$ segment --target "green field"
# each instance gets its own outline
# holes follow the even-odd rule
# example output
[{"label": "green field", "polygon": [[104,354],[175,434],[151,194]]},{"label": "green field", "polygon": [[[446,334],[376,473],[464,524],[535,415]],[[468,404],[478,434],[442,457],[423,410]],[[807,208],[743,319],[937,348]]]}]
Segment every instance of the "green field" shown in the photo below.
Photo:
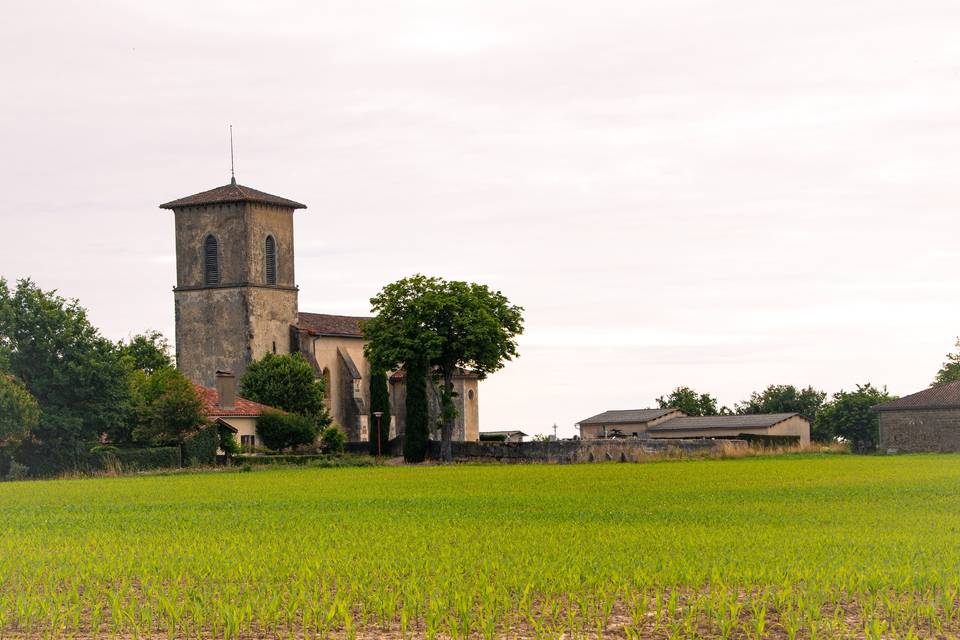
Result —
[{"label": "green field", "polygon": [[960,629],[960,456],[853,457],[827,456],[623,464],[286,469],[162,476],[0,483],[0,637],[411,637],[650,637],[902,637],[948,635]]}]

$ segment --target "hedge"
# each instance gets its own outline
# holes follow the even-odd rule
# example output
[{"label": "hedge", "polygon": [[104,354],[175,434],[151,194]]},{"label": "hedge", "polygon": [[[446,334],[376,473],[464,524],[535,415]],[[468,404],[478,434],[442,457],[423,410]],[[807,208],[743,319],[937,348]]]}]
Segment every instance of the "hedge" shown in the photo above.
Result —
[{"label": "hedge", "polygon": [[112,451],[105,451],[97,453],[100,469],[108,470],[119,462],[120,471],[145,470],[172,468],[178,468],[180,464],[180,447],[163,447],[128,449],[119,449]]}]

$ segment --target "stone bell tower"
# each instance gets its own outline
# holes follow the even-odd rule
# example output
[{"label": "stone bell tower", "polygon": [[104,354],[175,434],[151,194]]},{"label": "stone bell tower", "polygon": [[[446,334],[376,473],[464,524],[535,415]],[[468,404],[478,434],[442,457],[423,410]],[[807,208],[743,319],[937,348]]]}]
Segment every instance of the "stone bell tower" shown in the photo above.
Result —
[{"label": "stone bell tower", "polygon": [[230,184],[165,203],[160,208],[173,210],[175,218],[177,281],[174,291],[177,366],[190,380],[213,387],[217,370],[232,371],[239,379],[252,361],[270,352],[290,353],[290,326],[297,324],[298,304],[294,273],[293,213],[306,205],[244,186],[231,179]]}]

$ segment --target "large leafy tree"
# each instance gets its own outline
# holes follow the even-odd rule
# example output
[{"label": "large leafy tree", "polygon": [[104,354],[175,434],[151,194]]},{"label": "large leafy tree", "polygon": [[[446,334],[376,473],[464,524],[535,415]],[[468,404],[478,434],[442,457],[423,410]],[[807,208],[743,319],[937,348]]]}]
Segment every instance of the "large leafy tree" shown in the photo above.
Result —
[{"label": "large leafy tree", "polygon": [[730,410],[726,407],[718,408],[718,403],[716,398],[707,393],[700,393],[689,387],[681,386],[676,388],[669,394],[655,399],[660,409],[676,408],[691,416],[707,416],[729,414]]},{"label": "large leafy tree", "polygon": [[0,280],[0,358],[38,402],[41,410],[40,422],[31,432],[35,452],[30,461],[39,461],[51,470],[70,466],[82,442],[93,440],[102,432],[114,429],[127,418],[130,399],[127,371],[114,344],[102,336],[89,321],[85,311],[76,300],[66,300],[52,291],[44,292],[30,280],[21,280],[12,289],[4,279]]},{"label": "large leafy tree", "polygon": [[40,408],[36,400],[24,386],[11,375],[0,373],[0,447],[24,437],[39,424],[40,416]]},{"label": "large leafy tree", "polygon": [[812,423],[818,410],[823,404],[827,396],[826,392],[815,389],[811,386],[799,390],[793,385],[771,385],[762,391],[752,393],[748,399],[736,405],[736,411],[740,414],[787,413],[798,413]]},{"label": "large leafy tree", "polygon": [[[377,455],[381,454],[389,439],[390,409],[388,381],[386,373],[381,370],[372,370],[369,379],[370,412],[369,419],[371,435],[369,439],[371,455]],[[378,412],[383,413],[379,419],[374,414]],[[379,422],[379,435],[377,432]]]},{"label": "large leafy tree", "polygon": [[441,457],[448,461],[452,459],[451,442],[456,415],[453,380],[458,370],[465,369],[484,375],[497,371],[518,354],[516,338],[523,330],[522,308],[513,304],[501,293],[479,284],[418,275],[388,285],[370,301],[375,317],[363,324],[364,334],[368,341],[365,350],[374,367],[391,371],[420,358],[441,382],[442,431]]},{"label": "large leafy tree", "polygon": [[241,379],[241,395],[248,399],[312,419],[318,427],[324,427],[331,422],[324,400],[323,381],[316,379],[313,368],[307,360],[299,353],[284,355],[268,353],[261,359],[252,363]]},{"label": "large leafy tree", "polygon": [[870,407],[894,399],[885,388],[877,388],[868,383],[863,385],[857,385],[856,390],[851,392],[841,391],[833,395],[830,401],[823,405],[818,412],[814,424],[812,436],[815,440],[826,441],[839,439],[850,443],[851,448],[857,453],[866,453],[875,451],[879,443],[879,415]]},{"label": "large leafy tree", "polygon": [[117,345],[119,352],[125,363],[132,369],[152,373],[160,369],[172,367],[174,363],[170,353],[170,347],[169,342],[163,334],[158,331],[150,331],[130,337],[127,341],[119,341]]},{"label": "large leafy tree", "polygon": [[958,380],[960,380],[960,338],[958,338],[955,344],[957,351],[946,354],[946,359],[941,368],[937,373],[933,381],[933,385],[939,385]]},{"label": "large leafy tree", "polygon": [[138,370],[133,375],[134,413],[137,422],[132,435],[135,442],[150,445],[181,444],[184,438],[206,424],[202,403],[193,384],[178,370],[171,367],[164,367],[149,374]]}]

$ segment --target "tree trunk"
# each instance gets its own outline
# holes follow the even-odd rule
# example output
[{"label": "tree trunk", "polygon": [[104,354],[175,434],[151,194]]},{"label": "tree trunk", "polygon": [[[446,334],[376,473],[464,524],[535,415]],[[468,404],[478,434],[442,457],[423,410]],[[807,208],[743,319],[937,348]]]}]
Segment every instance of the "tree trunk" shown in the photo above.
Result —
[{"label": "tree trunk", "polygon": [[441,433],[441,457],[444,462],[452,462],[452,433],[456,416],[455,406],[453,400],[453,369],[443,371],[443,391],[441,401],[442,426]]}]

